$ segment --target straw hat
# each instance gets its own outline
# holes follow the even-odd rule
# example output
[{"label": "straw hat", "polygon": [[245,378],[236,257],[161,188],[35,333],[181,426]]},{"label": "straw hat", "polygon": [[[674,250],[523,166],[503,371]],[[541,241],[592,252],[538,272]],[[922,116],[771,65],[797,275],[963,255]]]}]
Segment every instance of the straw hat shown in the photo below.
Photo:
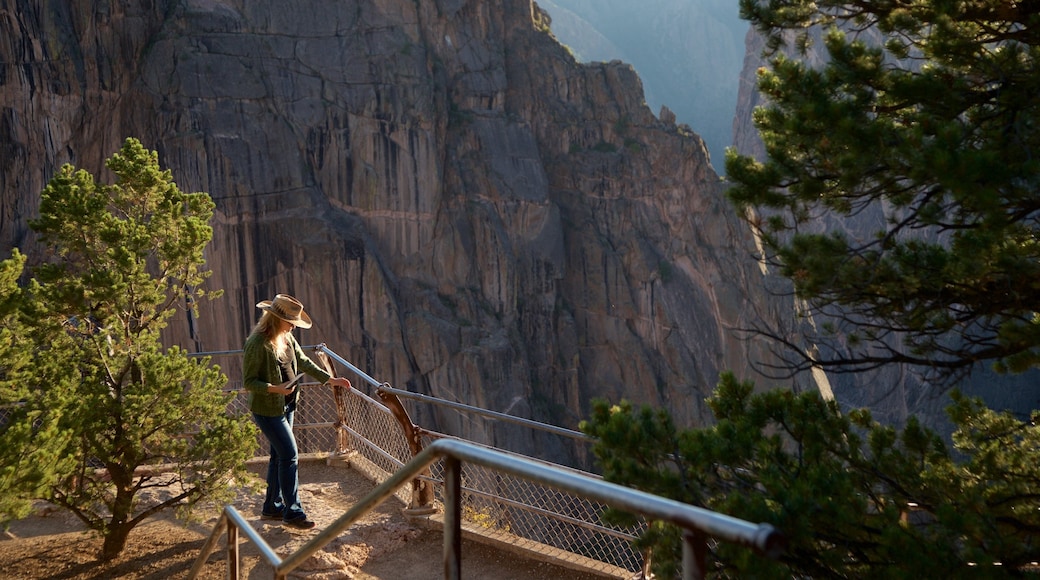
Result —
[{"label": "straw hat", "polygon": [[309,328],[313,325],[310,317],[304,312],[302,303],[290,295],[284,294],[277,294],[273,300],[265,300],[256,304],[257,308],[269,312],[275,316],[292,324],[297,327],[304,328]]}]

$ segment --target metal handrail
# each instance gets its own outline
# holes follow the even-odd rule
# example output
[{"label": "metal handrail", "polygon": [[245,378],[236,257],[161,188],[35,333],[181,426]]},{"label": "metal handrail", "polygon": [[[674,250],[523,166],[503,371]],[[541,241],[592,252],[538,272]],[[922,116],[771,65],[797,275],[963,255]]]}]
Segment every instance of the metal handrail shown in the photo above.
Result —
[{"label": "metal handrail", "polygon": [[403,390],[392,387],[388,384],[384,384],[378,388],[382,391],[392,393],[401,398],[413,399],[427,403],[465,411],[511,423],[527,426],[536,429],[592,443],[594,439],[580,432],[532,420],[482,408]]},{"label": "metal handrail", "polygon": [[348,368],[381,391],[394,394],[400,398],[418,400],[429,404],[447,407],[512,423],[521,425],[591,443],[594,439],[583,433],[569,429],[478,407],[399,389],[393,387],[388,383],[380,383],[337,354],[323,343],[312,347],[316,352],[321,352]]},{"label": "metal handrail", "polygon": [[706,542],[709,537],[749,547],[770,558],[776,558],[784,551],[785,539],[773,526],[764,523],[754,524],[740,519],[576,473],[559,470],[525,458],[461,441],[443,439],[435,441],[316,536],[283,560],[275,552],[232,506],[227,506],[187,577],[194,580],[212,551],[220,532],[226,523],[228,538],[229,574],[238,579],[238,529],[242,529],[250,540],[257,544],[263,558],[273,567],[275,580],[281,580],[342,533],[361,517],[392,495],[398,487],[407,483],[440,458],[445,458],[444,529],[444,579],[461,580],[461,472],[463,463],[470,463],[598,501],[615,508],[654,520],[669,522],[684,529],[683,578],[692,580],[705,577]]},{"label": "metal handrail", "polygon": [[306,347],[304,349],[311,349],[317,352],[321,352],[332,358],[349,369],[374,387],[379,387],[383,384],[372,377],[327,347],[326,343],[321,343],[317,345]]}]

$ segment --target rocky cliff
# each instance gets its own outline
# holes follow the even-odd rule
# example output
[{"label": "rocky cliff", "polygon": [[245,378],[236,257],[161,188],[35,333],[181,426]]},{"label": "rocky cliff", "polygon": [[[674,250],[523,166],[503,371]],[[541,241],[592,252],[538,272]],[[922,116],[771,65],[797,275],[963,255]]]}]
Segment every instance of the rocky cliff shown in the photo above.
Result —
[{"label": "rocky cliff", "polygon": [[[704,400],[724,368],[748,376],[749,361],[766,357],[763,345],[745,342],[731,328],[788,312],[766,292],[747,231],[731,210],[699,136],[656,118],[644,103],[640,79],[623,63],[579,65],[552,36],[543,13],[530,0],[162,0],[134,3],[70,1],[0,3],[0,245],[40,256],[26,222],[34,213],[42,187],[62,163],[72,163],[106,178],[102,163],[131,135],[156,151],[183,191],[207,191],[217,203],[214,238],[206,256],[223,299],[202,305],[193,336],[185,316],[169,327],[168,341],[208,351],[239,348],[256,317],[255,303],[280,291],[294,294],[305,303],[316,324],[298,336],[304,344],[324,342],[374,377],[402,388],[571,427],[585,415],[592,396],[668,406],[687,425],[708,420]],[[431,415],[440,429],[519,448],[533,444],[524,435]]]},{"label": "rocky cliff", "polygon": [[743,40],[748,24],[740,19],[738,2],[728,0],[543,0],[539,3],[552,17],[552,28],[556,37],[573,51],[580,61],[609,61],[617,59],[633,65],[643,82],[647,101],[653,111],[658,111],[663,106],[674,112],[679,123],[689,124],[705,140],[716,169],[720,170],[725,148],[732,145],[731,127],[744,49]]}]

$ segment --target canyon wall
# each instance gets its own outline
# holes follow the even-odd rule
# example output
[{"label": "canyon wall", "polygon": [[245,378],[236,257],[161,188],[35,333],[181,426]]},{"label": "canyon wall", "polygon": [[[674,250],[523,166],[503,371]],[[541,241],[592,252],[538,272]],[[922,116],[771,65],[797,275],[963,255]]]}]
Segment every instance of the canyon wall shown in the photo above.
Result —
[{"label": "canyon wall", "polygon": [[[413,391],[574,428],[595,396],[669,407],[683,425],[702,424],[710,419],[704,401],[724,369],[751,377],[750,362],[769,359],[767,345],[745,340],[735,329],[757,320],[788,316],[790,307],[772,295],[753,255],[753,241],[727,201],[700,137],[671,119],[658,119],[646,106],[639,77],[621,62],[579,65],[553,37],[545,15],[530,0],[159,0],[135,3],[70,1],[0,3],[0,249],[19,247],[37,261],[42,253],[26,224],[36,211],[40,191],[62,163],[72,163],[108,181],[103,162],[130,136],[155,150],[182,190],[208,192],[216,202],[215,233],[206,257],[224,297],[201,305],[197,321],[178,316],[164,337],[191,350],[238,349],[257,317],[256,302],[283,291],[301,298],[316,323],[297,335],[304,345],[323,342],[376,379]],[[529,434],[420,410],[419,424],[521,450],[539,445]],[[235,382],[236,362],[221,362]]]}]

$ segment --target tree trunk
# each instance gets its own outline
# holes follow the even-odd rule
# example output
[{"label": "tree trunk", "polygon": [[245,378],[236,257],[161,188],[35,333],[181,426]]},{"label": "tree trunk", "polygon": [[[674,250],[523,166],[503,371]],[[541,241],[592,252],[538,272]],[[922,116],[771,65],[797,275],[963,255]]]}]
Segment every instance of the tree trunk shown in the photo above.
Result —
[{"label": "tree trunk", "polygon": [[134,527],[126,522],[121,524],[113,524],[108,527],[105,532],[103,545],[100,557],[102,561],[109,561],[119,556],[124,549],[130,532]]},{"label": "tree trunk", "polygon": [[131,522],[133,518],[133,505],[134,491],[130,484],[132,480],[133,469],[126,470],[120,465],[112,465],[109,470],[116,488],[115,498],[109,507],[112,513],[108,526],[104,532],[104,541],[101,556],[102,561],[108,561],[118,556],[124,549],[130,532],[134,526]]}]

